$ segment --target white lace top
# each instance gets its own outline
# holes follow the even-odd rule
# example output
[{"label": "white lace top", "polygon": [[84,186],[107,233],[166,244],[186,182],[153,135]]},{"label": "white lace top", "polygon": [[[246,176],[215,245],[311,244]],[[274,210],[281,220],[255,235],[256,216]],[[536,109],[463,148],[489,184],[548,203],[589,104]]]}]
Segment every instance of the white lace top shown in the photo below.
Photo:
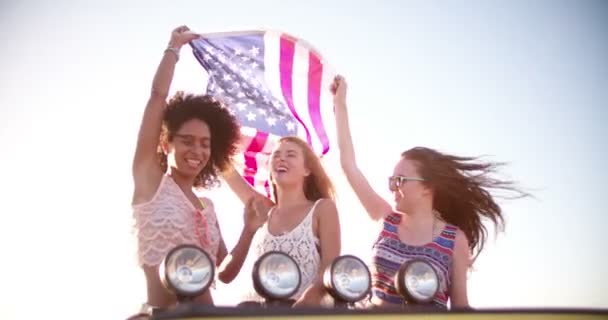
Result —
[{"label": "white lace top", "polygon": [[[134,229],[137,241],[138,262],[140,266],[146,265],[151,266],[159,265],[167,253],[177,245],[186,244],[192,244],[202,247],[206,250],[215,263],[221,238],[221,234],[218,226],[213,204],[209,199],[201,198],[205,209],[201,212],[193,205],[173,179],[167,175],[163,175],[160,185],[155,195],[150,201],[132,206],[135,223]],[[194,221],[198,216],[199,222]]]},{"label": "white lace top", "polygon": [[[323,199],[318,199],[300,224],[291,231],[278,236],[272,235],[268,229],[268,221],[256,232],[253,241],[253,248],[256,259],[268,251],[279,251],[289,254],[297,263],[301,272],[301,284],[299,290],[290,298],[297,300],[313,281],[319,272],[320,264],[320,253],[316,246],[320,246],[320,240],[314,235],[313,228],[313,214],[317,204]],[[253,300],[257,300],[261,301],[263,298],[253,291],[247,298]],[[275,210],[274,206],[269,213],[269,216]]]}]

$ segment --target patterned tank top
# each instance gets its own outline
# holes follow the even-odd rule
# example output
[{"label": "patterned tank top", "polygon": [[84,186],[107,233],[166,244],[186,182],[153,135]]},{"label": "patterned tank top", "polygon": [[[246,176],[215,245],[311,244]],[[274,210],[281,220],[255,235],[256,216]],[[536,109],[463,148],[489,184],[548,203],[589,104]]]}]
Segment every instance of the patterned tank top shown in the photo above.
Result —
[{"label": "patterned tank top", "polygon": [[389,303],[402,304],[403,299],[396,289],[394,283],[395,276],[403,263],[414,258],[424,259],[434,267],[439,277],[440,285],[438,293],[432,303],[437,307],[447,309],[451,275],[453,249],[457,227],[447,224],[439,235],[434,238],[432,242],[419,246],[408,245],[399,240],[398,227],[401,220],[401,213],[391,213],[383,220],[383,228],[373,247],[373,253],[371,270],[372,276],[372,295]]}]

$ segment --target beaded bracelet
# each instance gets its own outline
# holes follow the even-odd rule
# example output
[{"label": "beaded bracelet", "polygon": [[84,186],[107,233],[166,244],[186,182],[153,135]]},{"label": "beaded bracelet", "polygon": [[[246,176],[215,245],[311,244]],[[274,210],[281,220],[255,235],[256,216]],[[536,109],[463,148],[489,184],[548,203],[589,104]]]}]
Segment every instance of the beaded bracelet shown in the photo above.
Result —
[{"label": "beaded bracelet", "polygon": [[180,55],[179,53],[179,49],[178,49],[171,47],[167,47],[164,52],[164,53],[169,52],[173,52],[175,55],[177,60],[179,60]]}]

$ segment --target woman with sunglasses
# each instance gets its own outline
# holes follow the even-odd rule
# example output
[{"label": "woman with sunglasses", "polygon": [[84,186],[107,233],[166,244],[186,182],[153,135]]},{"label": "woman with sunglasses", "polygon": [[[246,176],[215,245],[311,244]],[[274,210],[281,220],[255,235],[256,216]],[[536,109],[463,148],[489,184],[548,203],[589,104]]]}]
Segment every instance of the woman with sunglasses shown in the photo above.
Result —
[{"label": "woman with sunglasses", "polygon": [[393,306],[404,302],[394,286],[393,280],[401,264],[413,258],[422,258],[431,264],[439,276],[439,291],[431,304],[439,308],[447,309],[449,304],[451,308],[468,308],[466,274],[472,262],[471,256],[475,251],[477,255],[482,250],[488,232],[482,223],[482,217],[491,220],[498,228],[502,228],[504,223],[501,209],[488,191],[496,189],[519,192],[513,188],[511,183],[488,177],[500,164],[479,162],[477,158],[448,155],[429,148],[417,147],[406,151],[401,154],[389,180],[389,187],[394,196],[394,208],[374,191],[357,165],[349,127],[346,100],[347,84],[341,76],[337,76],[330,87],[334,100],[336,124],[341,165],[349,183],[370,217],[375,221],[381,221],[382,228],[373,248],[372,267],[372,305],[376,307]]}]

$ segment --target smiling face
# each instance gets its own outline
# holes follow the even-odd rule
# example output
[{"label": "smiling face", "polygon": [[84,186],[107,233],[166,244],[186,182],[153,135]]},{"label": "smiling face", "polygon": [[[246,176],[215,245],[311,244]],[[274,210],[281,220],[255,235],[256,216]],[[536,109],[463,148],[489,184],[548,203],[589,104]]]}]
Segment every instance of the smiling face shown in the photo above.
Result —
[{"label": "smiling face", "polygon": [[172,138],[165,147],[167,151],[168,166],[173,170],[186,177],[196,177],[208,163],[211,153],[211,135],[207,123],[198,119],[192,119],[185,122],[175,133],[171,134]]},{"label": "smiling face", "polygon": [[389,179],[389,188],[394,196],[396,210],[407,213],[417,206],[422,201],[426,201],[426,198],[431,197],[432,193],[429,187],[425,186],[420,175],[415,161],[402,157],[395,167],[392,175]]},{"label": "smiling face", "polygon": [[279,186],[285,186],[303,184],[306,177],[310,174],[310,170],[307,168],[304,153],[301,147],[296,143],[289,141],[282,141],[276,147],[271,156],[270,166],[271,170],[271,179],[273,183]]}]

